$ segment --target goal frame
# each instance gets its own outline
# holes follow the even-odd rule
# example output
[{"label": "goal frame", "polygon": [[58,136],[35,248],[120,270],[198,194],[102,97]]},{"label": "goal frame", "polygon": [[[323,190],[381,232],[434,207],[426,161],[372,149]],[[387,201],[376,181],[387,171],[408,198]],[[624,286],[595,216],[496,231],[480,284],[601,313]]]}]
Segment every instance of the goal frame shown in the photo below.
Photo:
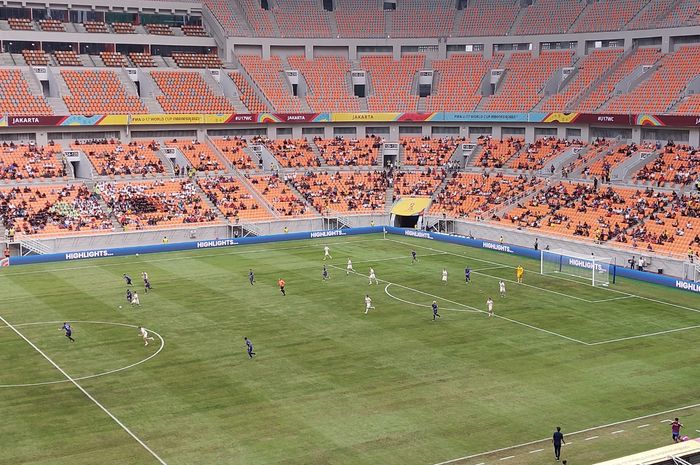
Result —
[{"label": "goal frame", "polygon": [[[611,283],[614,284],[616,280],[616,263],[614,258],[610,257],[598,257],[594,255],[589,256],[563,249],[556,249],[552,250],[540,250],[540,275],[546,275],[552,273],[545,270],[545,262],[558,264],[558,268],[555,272],[569,275],[563,270],[566,259],[573,259],[580,260],[585,263],[590,263],[590,266],[583,266],[578,268],[583,269],[589,269],[590,274],[587,279],[592,287],[606,286]],[[604,264],[608,279],[602,280],[598,275],[602,266]],[[558,260],[544,260],[547,255],[555,256]],[[585,278],[585,272],[580,275],[571,275],[577,278]]]}]

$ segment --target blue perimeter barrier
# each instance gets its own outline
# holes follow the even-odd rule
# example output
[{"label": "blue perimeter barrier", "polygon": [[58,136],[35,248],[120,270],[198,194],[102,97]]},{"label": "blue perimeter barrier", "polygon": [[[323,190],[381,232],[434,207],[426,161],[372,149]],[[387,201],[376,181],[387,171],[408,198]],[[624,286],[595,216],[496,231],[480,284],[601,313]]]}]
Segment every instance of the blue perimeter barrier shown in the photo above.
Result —
[{"label": "blue perimeter barrier", "polygon": [[[281,234],[251,237],[218,239],[153,245],[112,248],[49,254],[10,257],[8,265],[18,265],[122,256],[142,254],[168,252],[237,246],[241,245],[311,239],[322,239],[346,236],[382,233],[431,240],[484,249],[536,259],[540,259],[540,251],[529,248],[485,240],[431,232],[387,226],[366,227]],[[643,272],[615,265],[614,273],[618,276],[675,288],[695,293],[700,293],[700,283],[649,272]]]}]

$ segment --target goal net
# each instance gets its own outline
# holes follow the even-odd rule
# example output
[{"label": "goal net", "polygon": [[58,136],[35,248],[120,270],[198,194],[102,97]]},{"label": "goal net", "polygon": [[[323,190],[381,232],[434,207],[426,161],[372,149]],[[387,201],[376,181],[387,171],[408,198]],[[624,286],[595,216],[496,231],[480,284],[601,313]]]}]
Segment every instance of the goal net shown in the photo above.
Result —
[{"label": "goal net", "polygon": [[611,281],[614,282],[614,267],[613,259],[605,257],[600,257],[593,255],[587,255],[556,248],[555,250],[541,250],[541,274],[560,274],[575,278],[589,283],[594,286],[608,286]]}]

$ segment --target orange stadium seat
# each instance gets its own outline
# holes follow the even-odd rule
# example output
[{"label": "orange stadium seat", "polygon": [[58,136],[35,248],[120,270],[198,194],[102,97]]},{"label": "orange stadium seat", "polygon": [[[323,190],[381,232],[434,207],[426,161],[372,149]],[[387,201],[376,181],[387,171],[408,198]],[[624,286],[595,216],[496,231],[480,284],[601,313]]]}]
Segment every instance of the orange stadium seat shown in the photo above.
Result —
[{"label": "orange stadium seat", "polygon": [[539,170],[543,169],[548,161],[560,155],[572,147],[576,146],[580,147],[585,144],[577,141],[573,142],[566,140],[559,140],[553,137],[542,138],[529,145],[526,149],[521,151],[519,156],[511,160],[509,167],[513,169],[530,170]]},{"label": "orange stadium seat", "polygon": [[207,6],[224,29],[234,37],[242,37],[250,34],[243,18],[239,17],[231,4],[230,0],[203,0],[203,4]]},{"label": "orange stadium seat", "polygon": [[464,9],[463,15],[457,26],[457,29],[460,36],[470,37],[487,36],[502,36],[507,35],[513,24],[520,10],[517,2],[513,0],[478,0],[470,2]]},{"label": "orange stadium seat", "polygon": [[88,115],[99,114],[122,114],[147,113],[147,109],[141,102],[137,96],[128,95],[122,84],[114,71],[84,71],[62,70],[61,74],[65,81],[71,94],[63,97],[63,99],[71,113]]},{"label": "orange stadium seat", "polygon": [[502,54],[496,54],[492,59],[487,60],[480,54],[469,53],[471,54],[458,54],[452,55],[446,60],[433,60],[433,67],[437,74],[437,83],[431,95],[426,98],[426,106],[429,111],[473,111],[482,99],[481,90],[481,81],[490,70],[498,67],[502,58]]},{"label": "orange stadium seat", "polygon": [[180,68],[219,68],[223,67],[223,63],[216,54],[200,54],[192,53],[172,52],[172,58]]},{"label": "orange stadium seat", "polygon": [[313,151],[306,139],[286,139],[284,140],[264,140],[265,144],[275,157],[283,168],[288,168],[309,167],[320,166],[320,162]]},{"label": "orange stadium seat", "polygon": [[217,148],[232,165],[239,169],[253,169],[257,167],[243,149],[247,147],[247,143],[244,139],[236,137],[226,137],[224,138],[213,138],[212,141]]},{"label": "orange stadium seat", "polygon": [[442,166],[451,157],[461,140],[452,138],[418,138],[402,137],[399,142],[403,148],[403,164],[407,165],[430,166]]},{"label": "orange stadium seat", "polygon": [[700,176],[700,153],[690,147],[680,146],[673,144],[669,144],[664,148],[661,156],[649,162],[634,175],[634,179],[641,181],[651,181],[658,187],[662,187],[667,183],[671,183],[681,185],[688,185]]},{"label": "orange stadium seat", "polygon": [[218,209],[228,218],[237,222],[256,221],[264,221],[273,219],[273,215],[263,206],[259,203],[250,191],[241,180],[233,176],[219,176],[199,179],[198,183],[205,194]]},{"label": "orange stadium seat", "polygon": [[76,142],[70,145],[72,149],[84,152],[94,167],[97,176],[132,175],[163,174],[165,170],[162,162],[155,153],[159,146],[154,142],[141,141],[135,140],[124,145],[119,141],[104,141],[84,142]]},{"label": "orange stadium seat", "polygon": [[172,30],[169,25],[165,24],[146,24],[145,27],[149,34],[158,35],[173,35]]},{"label": "orange stadium seat", "polygon": [[15,144],[11,142],[3,142],[0,146],[0,179],[13,180],[18,180],[38,178],[47,178],[66,177],[66,171],[63,163],[59,158],[62,152],[61,146],[53,143],[46,146],[38,146],[35,144]]},{"label": "orange stadium seat", "polygon": [[565,0],[536,0],[533,4],[527,7],[520,23],[516,28],[515,33],[519,35],[561,33],[567,32],[579,16],[586,6],[586,2],[571,1]]},{"label": "orange stadium seat", "polygon": [[275,0],[276,7],[272,11],[279,28],[281,37],[285,37],[322,38],[331,37],[331,31],[330,20],[328,12],[319,8],[318,3],[314,0]]},{"label": "orange stadium seat", "polygon": [[188,36],[201,37],[207,37],[208,35],[202,25],[182,25],[181,29],[184,35]]},{"label": "orange stadium seat", "polygon": [[303,217],[316,216],[317,214],[311,209],[300,199],[294,193],[279,176],[275,175],[269,176],[251,176],[249,179],[254,188],[271,206],[280,216],[287,217]]},{"label": "orange stadium seat", "polygon": [[55,51],[53,54],[57,62],[61,66],[84,66],[79,56],[75,52],[71,51]]},{"label": "orange stadium seat", "polygon": [[224,96],[215,95],[199,72],[171,71],[151,71],[151,75],[163,94],[156,97],[163,109],[167,113],[234,113],[235,109],[232,103]]},{"label": "orange stadium seat", "polygon": [[125,56],[118,52],[100,52],[100,56],[104,63],[108,67],[124,67],[129,66]]},{"label": "orange stadium seat", "polygon": [[622,30],[627,23],[643,8],[647,5],[648,0],[643,1],[637,0],[608,0],[606,1],[599,1],[591,3],[583,12],[577,22],[572,32],[591,32],[614,31]]},{"label": "orange stadium seat", "polygon": [[192,141],[186,141],[173,139],[162,144],[167,147],[177,147],[185,156],[193,167],[198,171],[217,171],[223,169],[223,165],[218,157],[212,149],[207,144],[196,140]]},{"label": "orange stadium seat", "polygon": [[366,55],[361,57],[361,68],[368,71],[372,87],[372,94],[367,98],[369,111],[382,112],[391,112],[398,111],[411,112],[417,110],[418,96],[410,93],[413,80],[417,72],[425,66],[425,55],[419,54],[417,55],[404,55],[398,62],[388,55]]},{"label": "orange stadium seat", "polygon": [[43,96],[38,96],[32,95],[29,86],[22,73],[19,69],[0,69],[0,114],[33,115],[52,115],[53,111]]},{"label": "orange stadium seat", "polygon": [[307,102],[312,111],[322,112],[326,111],[343,112],[360,112],[359,99],[350,93],[351,89],[349,79],[351,67],[349,62],[341,57],[318,57],[310,61],[301,56],[289,56],[288,60],[291,66],[303,75],[310,90],[306,97]]},{"label": "orange stadium seat", "polygon": [[22,53],[23,57],[28,65],[47,66],[49,62],[48,55],[42,50],[23,50]]},{"label": "orange stadium seat", "polygon": [[248,110],[253,113],[259,113],[268,111],[267,107],[259,98],[252,87],[241,73],[237,72],[231,72],[229,75],[239,91],[239,97]]},{"label": "orange stadium seat", "polygon": [[239,0],[239,3],[253,30],[253,35],[261,37],[272,37],[279,36],[278,28],[271,11],[265,10],[261,8],[261,4],[259,0]]},{"label": "orange stadium seat", "polygon": [[301,112],[302,108],[299,98],[293,95],[289,84],[284,80],[283,73],[284,69],[281,60],[278,56],[273,56],[268,60],[263,60],[257,56],[239,56],[240,63],[276,110],[280,112],[293,113]]},{"label": "orange stadium seat", "polygon": [[8,24],[12,30],[34,30],[34,23],[30,19],[24,18],[8,18]]},{"label": "orange stadium seat", "polygon": [[371,136],[360,139],[348,139],[340,137],[329,139],[315,138],[314,142],[317,146],[322,157],[326,164],[333,166],[376,166],[378,163],[379,150],[383,141],[379,136]]},{"label": "orange stadium seat", "polygon": [[42,31],[51,32],[65,32],[65,28],[62,22],[58,20],[54,19],[43,19],[39,20],[39,24]]},{"label": "orange stadium seat", "polygon": [[116,22],[112,23],[112,27],[115,33],[120,34],[135,34],[136,32],[133,23]]},{"label": "orange stadium seat", "polygon": [[490,137],[478,137],[477,142],[482,148],[482,152],[479,158],[475,162],[475,166],[501,168],[507,164],[522,148],[524,140],[519,138],[496,139]]},{"label": "orange stadium seat", "polygon": [[448,173],[443,169],[429,169],[426,171],[404,171],[396,172],[393,178],[393,190],[395,199],[405,196],[411,196],[430,197],[434,194],[435,190],[443,181]]},{"label": "orange stadium seat", "polygon": [[99,21],[85,21],[83,25],[87,33],[109,33],[106,23]]},{"label": "orange stadium seat", "polygon": [[133,63],[138,67],[157,67],[151,55],[147,53],[139,52],[130,52],[129,56]]},{"label": "orange stadium seat", "polygon": [[309,172],[303,175],[294,175],[290,181],[295,188],[322,214],[333,212],[344,214],[365,214],[383,211],[385,207],[387,183],[387,178],[385,172],[339,172],[329,173]]}]

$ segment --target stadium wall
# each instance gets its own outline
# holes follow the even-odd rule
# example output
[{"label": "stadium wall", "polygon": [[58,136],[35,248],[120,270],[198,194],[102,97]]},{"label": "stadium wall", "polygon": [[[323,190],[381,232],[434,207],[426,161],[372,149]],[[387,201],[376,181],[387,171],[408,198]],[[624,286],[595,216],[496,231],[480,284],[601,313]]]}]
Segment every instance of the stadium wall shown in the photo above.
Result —
[{"label": "stadium wall", "polygon": [[[10,257],[4,265],[18,265],[112,257],[142,254],[229,247],[252,244],[311,239],[322,239],[384,232],[402,237],[409,237],[432,241],[445,242],[475,248],[479,248],[536,259],[540,258],[540,252],[534,249],[504,242],[469,238],[461,235],[453,235],[387,226],[369,226],[365,227],[277,234],[253,237],[231,238],[224,238],[153,245],[144,245],[124,247],[90,249],[70,252]],[[615,275],[619,276],[680,289],[689,292],[700,293],[700,283],[664,275],[638,271],[616,265]]]}]

